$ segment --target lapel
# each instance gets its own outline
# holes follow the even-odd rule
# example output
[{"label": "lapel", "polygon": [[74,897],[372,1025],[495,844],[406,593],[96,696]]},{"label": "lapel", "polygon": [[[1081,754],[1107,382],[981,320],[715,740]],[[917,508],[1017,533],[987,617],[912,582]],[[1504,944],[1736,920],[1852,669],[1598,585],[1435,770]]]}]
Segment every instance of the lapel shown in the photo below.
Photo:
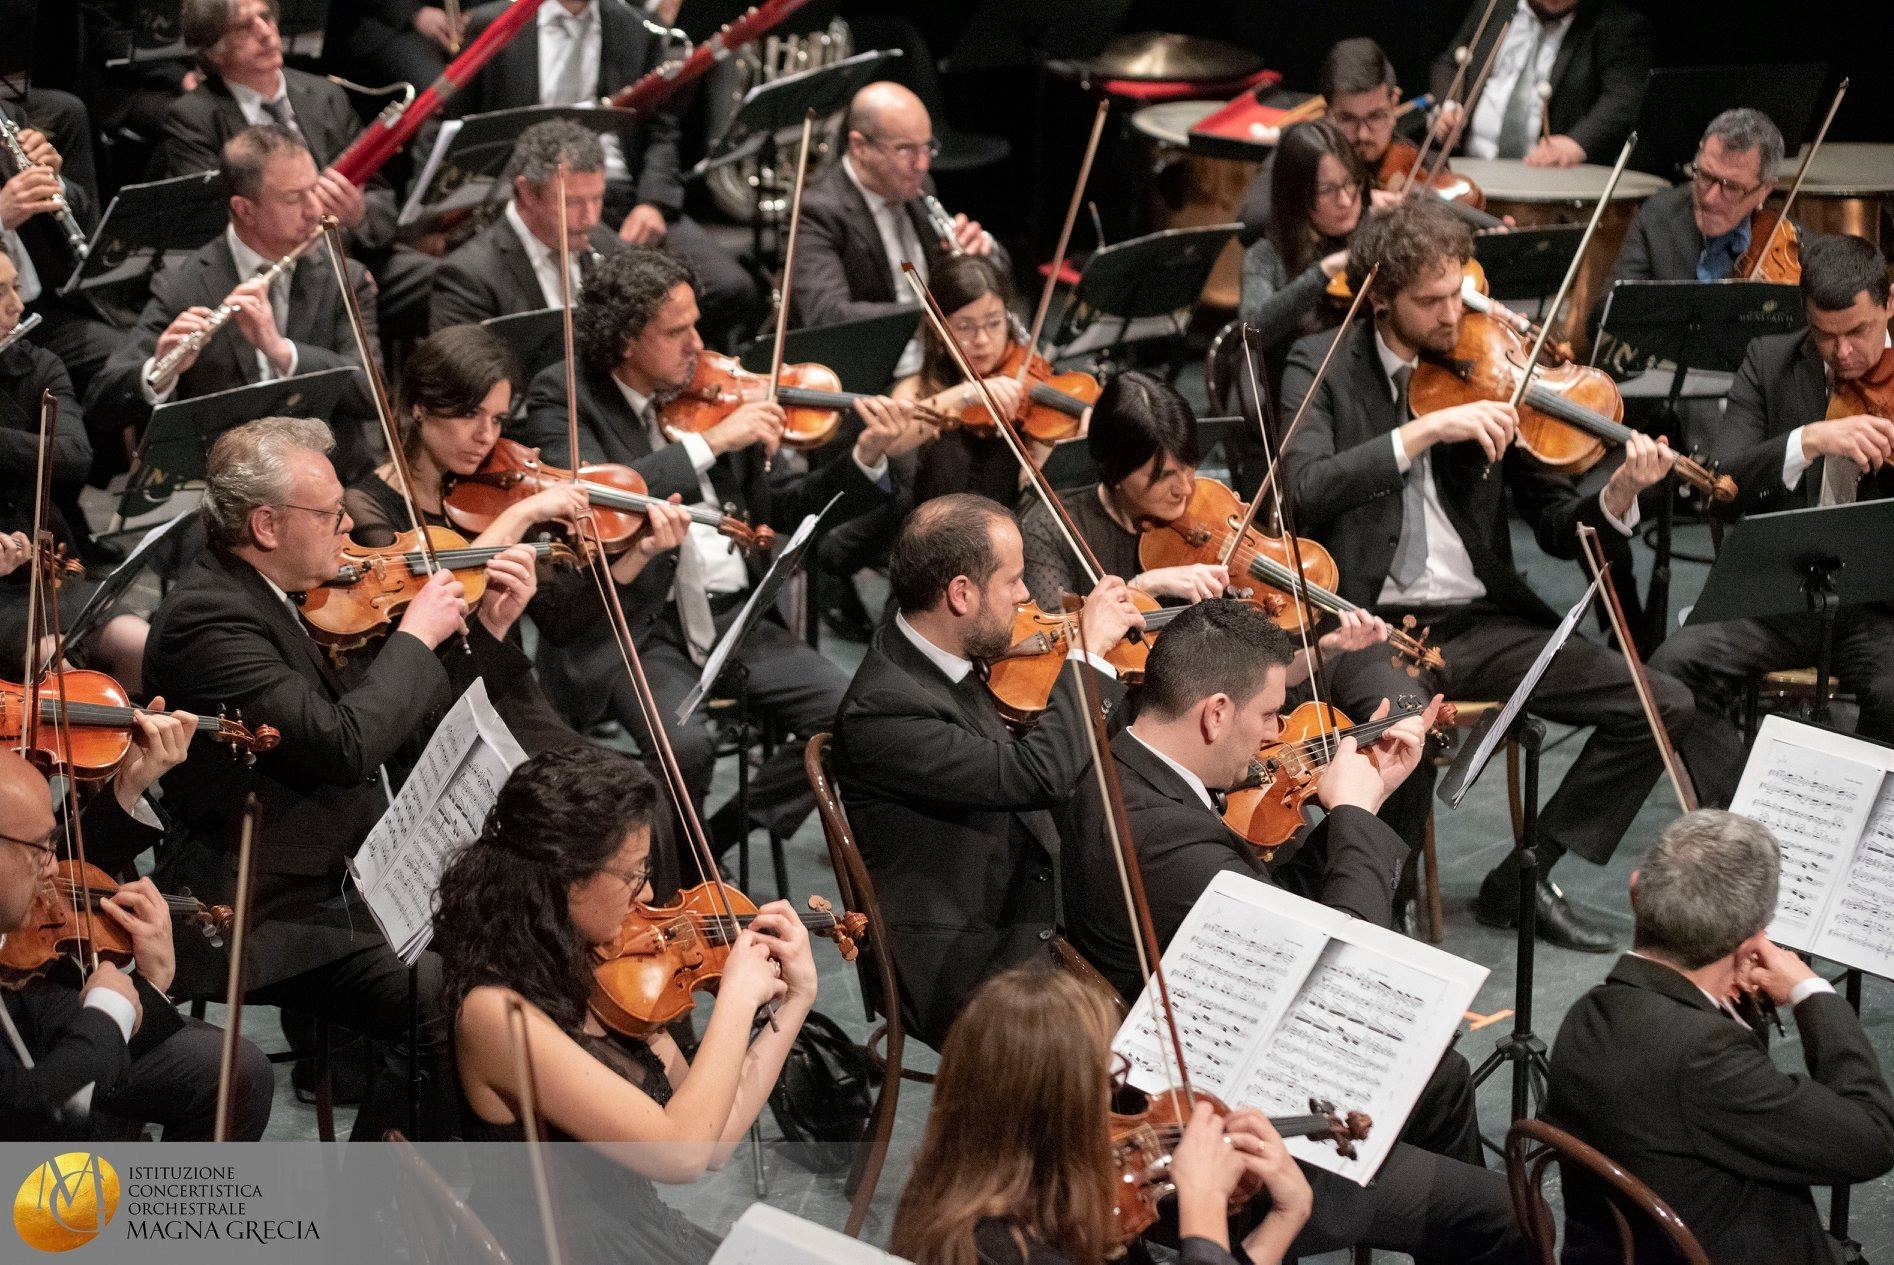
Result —
[{"label": "lapel", "polygon": [[[1352,394],[1366,403],[1365,411],[1371,430],[1369,438],[1386,435],[1398,427],[1404,419],[1399,417],[1396,404],[1390,392],[1389,381],[1380,364],[1373,321],[1362,321],[1352,341],[1350,371],[1355,379]],[[1338,436],[1337,448],[1344,446]]]},{"label": "lapel", "polygon": [[[1141,783],[1156,795],[1192,813],[1210,815],[1192,787],[1126,728],[1112,737],[1113,756],[1119,767],[1129,774],[1133,783]],[[1217,818],[1221,838],[1251,868],[1255,870],[1254,849]],[[1160,840],[1146,840],[1146,844],[1156,844]]]},{"label": "lapel", "polygon": [[911,643],[903,632],[889,620],[877,629],[874,644],[892,664],[907,674],[922,692],[963,719],[969,728],[987,737],[998,738],[1009,736],[1004,722],[985,695],[976,671],[960,683],[951,682],[930,659]]},{"label": "lapel", "polygon": [[519,106],[538,106],[540,99],[539,65],[540,61],[539,21],[537,13],[508,44],[503,55],[507,60],[498,69],[504,68],[497,95],[502,99],[484,101],[481,106],[488,111]]},{"label": "lapel", "polygon": [[338,155],[332,151],[334,139],[326,132],[321,87],[326,81],[285,68],[286,95],[295,118],[319,170],[327,167]]},{"label": "lapel", "polygon": [[[1589,39],[1597,18],[1597,6],[1592,4],[1581,4],[1573,16],[1572,21],[1561,42],[1548,78],[1555,94],[1559,92],[1567,69],[1581,43]],[[1549,114],[1552,108],[1549,100],[1545,105]]]},{"label": "lapel", "polygon": [[528,306],[516,310],[533,310],[543,306],[544,298],[538,278],[526,249],[510,223],[503,216],[492,228],[492,244],[502,276],[498,279],[526,301]]},{"label": "lapel", "polygon": [[297,263],[292,275],[290,285],[290,308],[285,333],[292,341],[314,345],[326,345],[330,342],[329,331],[316,328],[318,320],[325,322],[332,320],[339,310],[339,294],[331,294],[331,271],[325,267],[320,253],[312,252]]},{"label": "lapel", "polygon": [[607,463],[629,464],[650,455],[652,448],[649,436],[642,422],[632,411],[617,383],[608,375],[601,375],[582,364],[577,376],[581,398],[580,427],[590,430]]},{"label": "lapel", "polygon": [[598,0],[600,12],[601,45],[598,92],[605,96],[635,79],[643,70],[645,59],[640,37],[643,33],[628,10],[604,0]]},{"label": "lapel", "polygon": [[[872,262],[870,273],[873,279],[872,292],[864,291],[861,297],[865,301],[893,301],[895,297],[877,222],[863,194],[849,177],[839,158],[835,161],[834,178],[840,189],[847,217],[854,222],[854,236],[866,246],[869,258],[854,265],[860,267]],[[858,286],[863,284],[863,278],[858,276],[853,279]]]},{"label": "lapel", "polygon": [[[203,305],[215,310],[239,281],[235,260],[225,236],[220,233],[198,257]],[[227,336],[212,340],[192,371],[199,372],[213,368],[220,363],[239,382],[247,384],[256,382],[259,376],[254,349],[234,330]]]},{"label": "lapel", "polygon": [[293,663],[298,657],[306,662],[335,698],[340,698],[346,691],[327,657],[296,617],[253,566],[212,544],[204,552],[205,564],[221,572],[230,586],[243,593],[246,604],[260,611],[272,631],[274,639]]}]

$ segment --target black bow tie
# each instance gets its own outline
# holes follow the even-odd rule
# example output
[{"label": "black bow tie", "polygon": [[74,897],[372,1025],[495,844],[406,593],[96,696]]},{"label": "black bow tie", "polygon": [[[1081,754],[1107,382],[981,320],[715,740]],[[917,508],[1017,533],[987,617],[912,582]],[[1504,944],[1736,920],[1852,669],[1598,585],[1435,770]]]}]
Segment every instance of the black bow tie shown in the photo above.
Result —
[{"label": "black bow tie", "polygon": [[1205,787],[1213,809],[1220,817],[1227,811],[1227,805],[1228,797],[1226,792]]}]

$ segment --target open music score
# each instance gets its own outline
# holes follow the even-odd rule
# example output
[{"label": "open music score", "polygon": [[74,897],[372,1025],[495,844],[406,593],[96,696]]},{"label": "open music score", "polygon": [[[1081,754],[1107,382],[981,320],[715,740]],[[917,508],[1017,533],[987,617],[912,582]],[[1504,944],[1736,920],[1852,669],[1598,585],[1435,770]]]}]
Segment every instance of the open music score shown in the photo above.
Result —
[{"label": "open music score", "polygon": [[1894,977],[1894,749],[1772,715],[1764,719],[1730,808],[1766,825],[1778,840],[1781,867],[1778,905],[1767,934],[1776,942],[1884,977]]},{"label": "open music score", "polygon": [[[1295,1156],[1365,1186],[1384,1160],[1459,1022],[1489,973],[1485,968],[1234,872],[1221,872],[1192,908],[1163,957],[1193,1087],[1235,1106],[1256,1106],[1271,1114],[1293,1114],[1314,1095],[1372,1116],[1376,1126],[1353,1160],[1306,1138],[1286,1143]],[[1167,1087],[1177,1080],[1152,1027],[1152,991],[1146,988],[1113,1043],[1132,1065],[1131,1082],[1148,1091]]]}]

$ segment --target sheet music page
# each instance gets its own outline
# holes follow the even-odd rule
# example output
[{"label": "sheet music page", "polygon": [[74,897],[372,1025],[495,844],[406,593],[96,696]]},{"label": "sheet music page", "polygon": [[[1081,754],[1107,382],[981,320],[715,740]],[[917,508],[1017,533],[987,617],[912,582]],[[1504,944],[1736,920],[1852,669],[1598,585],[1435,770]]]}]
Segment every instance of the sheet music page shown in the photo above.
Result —
[{"label": "sheet music page", "polygon": [[1894,978],[1894,777],[1884,777],[1864,830],[1843,871],[1812,951],[1816,954],[1885,978]]},{"label": "sheet music page", "polygon": [[1328,1100],[1338,1111],[1364,1110],[1376,1123],[1354,1159],[1343,1158],[1331,1143],[1293,1138],[1286,1143],[1295,1157],[1365,1186],[1388,1155],[1417,1099],[1488,973],[1487,969],[1374,926],[1351,920],[1329,943],[1296,994],[1288,1012],[1263,1043],[1226,1102],[1234,1106],[1255,1106],[1274,1116],[1307,1112],[1310,1097]]},{"label": "sheet music page", "polygon": [[413,182],[411,195],[398,216],[397,225],[404,228],[418,221],[426,206],[425,200],[442,161],[462,125],[460,119],[448,119],[439,124],[435,144],[427,156],[421,173]]},{"label": "sheet music page", "polygon": [[1768,827],[1779,843],[1781,866],[1780,889],[1775,917],[1767,930],[1771,939],[1784,946],[1812,951],[1831,897],[1874,809],[1889,752],[1862,742],[1773,715],[1764,719],[1731,805],[1731,811],[1749,816]]},{"label": "sheet music page", "polygon": [[882,1249],[761,1202],[752,1204],[738,1220],[711,1259],[713,1265],[905,1265],[906,1258],[895,1257]]},{"label": "sheet music page", "polygon": [[[1347,916],[1290,895],[1250,877],[1220,871],[1184,919],[1162,959],[1192,1086],[1229,1101],[1228,1095],[1258,1045],[1286,1013],[1299,983],[1314,967],[1332,933]],[[1176,1085],[1175,1057],[1168,1043],[1168,1031],[1154,1022],[1155,986],[1148,984],[1114,1039],[1114,1049],[1131,1061],[1131,1083],[1150,1093]]]}]

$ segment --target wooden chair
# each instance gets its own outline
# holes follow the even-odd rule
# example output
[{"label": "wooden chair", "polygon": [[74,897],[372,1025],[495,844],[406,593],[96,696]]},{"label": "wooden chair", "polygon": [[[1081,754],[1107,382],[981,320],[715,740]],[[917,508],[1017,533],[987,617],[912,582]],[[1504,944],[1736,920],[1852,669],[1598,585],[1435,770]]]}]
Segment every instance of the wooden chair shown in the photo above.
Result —
[{"label": "wooden chair", "polygon": [[[1430,801],[1417,873],[1417,908],[1419,929],[1427,943],[1440,944],[1444,937],[1444,906],[1439,883],[1434,803]],[[1519,745],[1509,737],[1505,742],[1507,765],[1507,792],[1513,836],[1516,845],[1523,837],[1524,825]],[[1456,701],[1454,705],[1456,713],[1454,728],[1461,732],[1459,740],[1464,741],[1487,713],[1497,710],[1503,704],[1493,701]],[[1449,761],[1440,757],[1435,763],[1443,768]]]},{"label": "wooden chair", "polygon": [[1547,1168],[1555,1159],[1566,1172],[1579,1167],[1598,1182],[1616,1226],[1623,1260],[1629,1265],[1636,1261],[1633,1216],[1656,1226],[1686,1265],[1709,1265],[1709,1257],[1680,1216],[1647,1185],[1597,1149],[1554,1126],[1533,1118],[1515,1122],[1508,1132],[1504,1149],[1510,1197],[1516,1222],[1542,1265],[1557,1265],[1557,1228],[1542,1189]]},{"label": "wooden chair", "polygon": [[804,755],[805,771],[813,790],[843,908],[867,915],[868,933],[857,962],[867,1018],[882,1020],[862,1048],[883,1074],[865,1134],[844,1190],[852,1199],[844,1233],[859,1237],[889,1150],[901,1080],[933,1084],[933,1075],[903,1067],[905,1041],[891,939],[880,912],[873,881],[859,851],[830,769],[831,734],[821,732],[809,738]]},{"label": "wooden chair", "polygon": [[[1742,718],[1746,739],[1753,743],[1764,712],[1794,711],[1805,716],[1812,712],[1815,701],[1816,671],[1814,667],[1768,672],[1750,680],[1745,693]],[[1827,702],[1852,701],[1852,696],[1841,693],[1836,677],[1830,672],[1827,693]]]},{"label": "wooden chair", "polygon": [[397,1157],[396,1180],[392,1193],[395,1214],[404,1232],[402,1236],[416,1265],[510,1265],[510,1258],[476,1213],[463,1201],[399,1130],[389,1129],[384,1136]]}]

